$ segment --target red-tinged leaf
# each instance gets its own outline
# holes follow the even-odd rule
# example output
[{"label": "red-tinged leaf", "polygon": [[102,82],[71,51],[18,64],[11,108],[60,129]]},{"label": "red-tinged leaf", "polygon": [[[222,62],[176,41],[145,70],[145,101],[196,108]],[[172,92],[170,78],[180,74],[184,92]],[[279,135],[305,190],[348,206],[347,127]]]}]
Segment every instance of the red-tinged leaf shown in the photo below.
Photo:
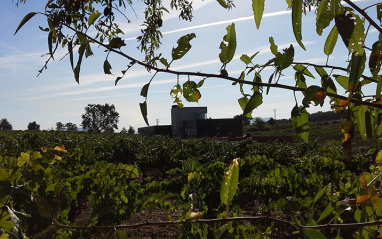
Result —
[{"label": "red-tinged leaf", "polygon": [[27,14],[22,20],[19,24],[14,34],[15,35],[25,23],[29,21],[29,20],[38,13],[35,12],[31,12]]},{"label": "red-tinged leaf", "polygon": [[356,201],[357,205],[358,204],[362,203],[368,200],[371,196],[372,195],[364,195],[362,196],[357,196]]}]

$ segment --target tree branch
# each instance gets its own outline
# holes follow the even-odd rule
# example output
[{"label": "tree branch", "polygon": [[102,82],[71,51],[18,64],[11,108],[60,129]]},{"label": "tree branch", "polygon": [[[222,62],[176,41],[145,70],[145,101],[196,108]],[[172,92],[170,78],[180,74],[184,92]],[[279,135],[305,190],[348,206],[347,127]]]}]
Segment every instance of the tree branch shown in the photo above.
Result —
[{"label": "tree branch", "polygon": [[357,228],[367,226],[382,225],[382,221],[377,220],[377,221],[357,223],[331,224],[325,224],[310,226],[299,225],[286,220],[272,217],[264,216],[251,216],[247,217],[231,217],[212,219],[196,219],[192,220],[172,221],[156,221],[139,223],[124,225],[102,226],[81,226],[65,225],[55,221],[54,222],[55,225],[60,228],[70,229],[87,230],[99,230],[122,229],[131,229],[143,227],[160,226],[180,225],[187,224],[202,223],[206,224],[223,223],[231,222],[236,221],[265,221],[276,222],[284,224],[300,229],[314,229],[341,228]]},{"label": "tree branch", "polygon": [[364,17],[368,20],[370,24],[376,28],[381,34],[382,32],[382,28],[372,19],[371,18],[365,11],[360,8],[350,0],[344,0],[344,2],[345,2],[355,9],[357,11]]},{"label": "tree branch", "polygon": [[[215,74],[198,72],[178,71],[163,68],[159,68],[138,60],[128,55],[120,50],[114,48],[110,48],[107,44],[103,43],[96,39],[88,35],[85,36],[91,41],[103,47],[109,51],[117,54],[137,64],[149,69],[157,72],[161,72],[175,75],[196,76],[204,78],[217,78],[226,80],[237,83],[254,86],[263,87],[279,88],[294,91],[298,91],[302,92],[306,90],[305,88],[287,85],[275,83],[268,83],[248,81],[228,76],[224,76],[220,74]],[[382,104],[378,104],[364,101],[356,99],[351,99],[351,102],[357,104],[365,105],[377,108],[382,109]],[[344,100],[348,100],[348,97],[328,92],[327,95],[331,97]],[[346,68],[338,67],[334,66],[325,66],[334,69],[337,69],[347,71]],[[294,62],[294,64],[301,64],[313,66],[322,66],[309,63],[302,63]],[[77,33],[83,33],[67,25],[68,28]],[[365,76],[362,77],[370,79]],[[325,67],[323,64],[322,67]]]}]

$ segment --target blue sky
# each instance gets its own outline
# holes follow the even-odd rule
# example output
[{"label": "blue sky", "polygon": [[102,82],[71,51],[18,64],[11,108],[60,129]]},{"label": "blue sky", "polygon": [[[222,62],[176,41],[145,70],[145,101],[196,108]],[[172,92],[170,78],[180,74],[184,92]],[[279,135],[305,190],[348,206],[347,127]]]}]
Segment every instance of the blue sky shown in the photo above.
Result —
[{"label": "blue sky", "polygon": [[[139,103],[145,100],[140,95],[141,87],[150,80],[151,76],[144,68],[135,65],[115,87],[114,80],[130,62],[118,56],[109,57],[114,76],[104,75],[102,66],[106,56],[102,50],[93,46],[94,55],[84,60],[81,69],[80,84],[76,84],[68,59],[59,60],[65,54],[64,50],[59,50],[54,62],[50,62],[47,69],[37,78],[38,70],[45,64],[47,49],[47,35],[38,29],[38,25],[46,27],[46,21],[43,16],[36,15],[14,36],[14,32],[22,18],[31,11],[43,11],[45,1],[29,1],[16,7],[14,1],[6,0],[0,9],[0,78],[1,82],[0,93],[0,118],[7,118],[16,130],[25,130],[29,122],[36,121],[44,129],[55,128],[56,122],[71,122],[80,127],[81,117],[87,104],[114,104],[120,115],[119,130],[130,125],[136,128],[146,126],[139,110]],[[219,46],[229,24],[235,21],[238,45],[234,59],[227,67],[230,76],[239,76],[245,66],[239,59],[242,54],[251,55],[259,50],[260,52],[253,62],[262,64],[272,57],[268,40],[271,35],[281,50],[293,43],[296,53],[295,61],[302,61],[323,64],[327,61],[322,49],[331,27],[327,27],[320,38],[315,32],[315,15],[310,13],[303,17],[303,42],[308,50],[304,51],[297,45],[291,30],[291,16],[285,1],[267,0],[260,30],[256,29],[251,10],[251,1],[245,0],[233,1],[237,7],[227,12],[214,0],[196,1],[194,3],[194,18],[192,22],[179,21],[175,13],[165,15],[162,29],[163,35],[161,50],[164,57],[171,58],[171,50],[182,35],[195,32],[196,38],[191,41],[192,48],[186,56],[172,65],[172,70],[191,71],[199,71],[207,73],[218,73],[221,66],[218,56],[220,52]],[[198,103],[185,102],[185,106],[208,106],[208,118],[227,118],[242,113],[237,101],[241,96],[238,86],[234,86],[224,80],[211,78],[206,80],[201,90],[202,97]],[[170,111],[174,101],[170,96],[170,90],[176,83],[176,76],[159,73],[150,86],[148,100],[148,118],[151,125],[156,124],[157,118],[160,124],[170,124]],[[279,89],[271,89],[269,95],[265,95],[261,106],[252,113],[254,117],[273,117],[276,108],[277,118],[289,118],[291,110],[295,104],[293,92]],[[124,31],[127,46],[125,52],[142,61],[143,57],[137,49],[136,37],[140,34],[140,26],[143,21],[142,6],[138,4],[133,6],[139,17],[130,15],[131,24],[121,24]],[[329,64],[346,66],[345,62],[348,57],[340,38],[333,54],[329,59]],[[280,83],[293,83],[293,72],[285,71]],[[328,99],[323,107],[310,107],[309,112],[330,110]],[[356,1],[363,8],[379,1]],[[368,36],[371,42],[376,41],[379,36],[375,31]],[[262,81],[266,81],[273,70],[266,70]],[[313,84],[320,84],[319,79],[308,79]],[[375,17],[375,10],[371,7],[369,14]],[[202,79],[193,77],[192,80],[198,81]],[[181,81],[187,80],[181,76]],[[371,86],[370,91],[374,93]]]}]

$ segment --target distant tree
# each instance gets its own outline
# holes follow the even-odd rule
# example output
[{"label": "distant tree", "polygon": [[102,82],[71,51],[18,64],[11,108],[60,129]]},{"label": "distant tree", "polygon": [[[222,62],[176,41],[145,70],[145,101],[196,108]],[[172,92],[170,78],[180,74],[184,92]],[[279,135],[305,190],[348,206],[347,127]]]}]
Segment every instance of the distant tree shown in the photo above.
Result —
[{"label": "distant tree", "polygon": [[257,127],[259,130],[263,130],[265,127],[265,123],[260,117],[256,117],[255,120],[255,122],[254,122]]},{"label": "distant tree", "polygon": [[34,121],[32,123],[31,121],[28,125],[28,130],[40,130],[40,125],[38,124]]},{"label": "distant tree", "polygon": [[64,127],[64,124],[61,122],[57,122],[56,125],[56,130],[58,131],[62,131]]},{"label": "distant tree", "polygon": [[275,120],[272,118],[270,118],[267,122],[269,125],[274,126],[275,124]]},{"label": "distant tree", "polygon": [[1,118],[0,125],[0,130],[12,130],[13,128],[9,121],[5,118],[3,118],[2,120]]},{"label": "distant tree", "polygon": [[115,110],[115,106],[107,104],[103,105],[99,104],[89,104],[85,108],[85,114],[82,115],[82,127],[90,132],[98,132],[96,133],[105,132],[114,132],[114,129],[118,129],[119,113]]},{"label": "distant tree", "polygon": [[241,114],[239,115],[234,116],[234,120],[235,119],[239,118],[242,119],[243,126],[249,126],[250,122],[250,121],[245,115]]},{"label": "distant tree", "polygon": [[135,132],[134,126],[133,128],[130,124],[128,131],[126,131],[130,134],[134,134]]},{"label": "distant tree", "polygon": [[69,131],[77,131],[78,129],[77,125],[73,123],[69,122],[65,124],[66,130]]},{"label": "distant tree", "polygon": [[124,133],[122,134],[127,133],[128,133],[128,132],[124,126],[120,132],[120,133]]}]

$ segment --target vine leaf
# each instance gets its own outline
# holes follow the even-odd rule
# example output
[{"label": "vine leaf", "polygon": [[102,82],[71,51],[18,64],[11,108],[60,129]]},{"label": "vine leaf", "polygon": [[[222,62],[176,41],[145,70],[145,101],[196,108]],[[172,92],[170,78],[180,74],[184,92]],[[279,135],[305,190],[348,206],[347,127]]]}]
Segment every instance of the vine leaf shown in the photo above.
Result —
[{"label": "vine leaf", "polygon": [[329,216],[334,210],[333,206],[330,204],[329,204],[322,213],[317,221],[318,222],[319,222]]},{"label": "vine leaf", "polygon": [[231,61],[232,60],[236,50],[236,38],[235,25],[233,22],[231,25],[227,26],[226,31],[227,29],[227,33],[223,38],[223,40],[220,45],[221,52],[219,55],[220,60],[223,65],[225,65]]},{"label": "vine leaf", "polygon": [[225,205],[226,205],[227,209],[234,196],[238,188],[239,172],[239,158],[235,158],[224,175],[223,178],[221,185],[220,194],[221,203]]},{"label": "vine leaf", "polygon": [[353,107],[353,112],[356,116],[358,128],[360,134],[363,140],[365,140],[372,137],[373,132],[372,129],[371,125],[373,125],[371,114],[367,106],[361,105],[363,106],[359,106]]},{"label": "vine leaf", "polygon": [[308,142],[309,131],[309,127],[308,120],[309,116],[305,108],[303,107],[299,107],[296,105],[292,110],[291,114],[291,118],[292,124],[298,136],[306,142]]},{"label": "vine leaf", "polygon": [[303,234],[303,238],[316,239],[326,239],[328,238],[324,235],[318,230],[312,229],[308,229],[304,228],[301,231],[302,236]]},{"label": "vine leaf", "polygon": [[302,5],[303,1],[301,0],[293,0],[292,3],[292,26],[295,37],[298,43],[302,49],[306,50],[302,42],[302,33],[301,29],[302,25],[302,10],[303,6]]},{"label": "vine leaf", "polygon": [[116,230],[115,233],[118,239],[128,239],[128,237],[125,232],[120,230]]},{"label": "vine leaf", "polygon": [[[177,40],[178,45],[177,47],[172,49],[172,56],[173,60],[177,60],[183,57],[191,48],[190,41],[197,36],[193,33],[192,33],[181,37],[178,41]],[[163,65],[164,64],[166,63],[161,61]]]},{"label": "vine leaf", "polygon": [[22,19],[17,28],[14,34],[15,35],[25,24],[26,23],[34,16],[38,13],[36,12],[31,12],[29,13]]},{"label": "vine leaf", "polygon": [[264,8],[265,0],[252,0],[252,7],[255,21],[257,29],[259,29],[263,14],[264,10]]},{"label": "vine leaf", "polygon": [[52,218],[54,213],[53,212],[53,208],[49,202],[45,199],[42,197],[38,195],[33,195],[33,200],[37,209],[37,210],[40,215],[41,216],[45,218]]}]

